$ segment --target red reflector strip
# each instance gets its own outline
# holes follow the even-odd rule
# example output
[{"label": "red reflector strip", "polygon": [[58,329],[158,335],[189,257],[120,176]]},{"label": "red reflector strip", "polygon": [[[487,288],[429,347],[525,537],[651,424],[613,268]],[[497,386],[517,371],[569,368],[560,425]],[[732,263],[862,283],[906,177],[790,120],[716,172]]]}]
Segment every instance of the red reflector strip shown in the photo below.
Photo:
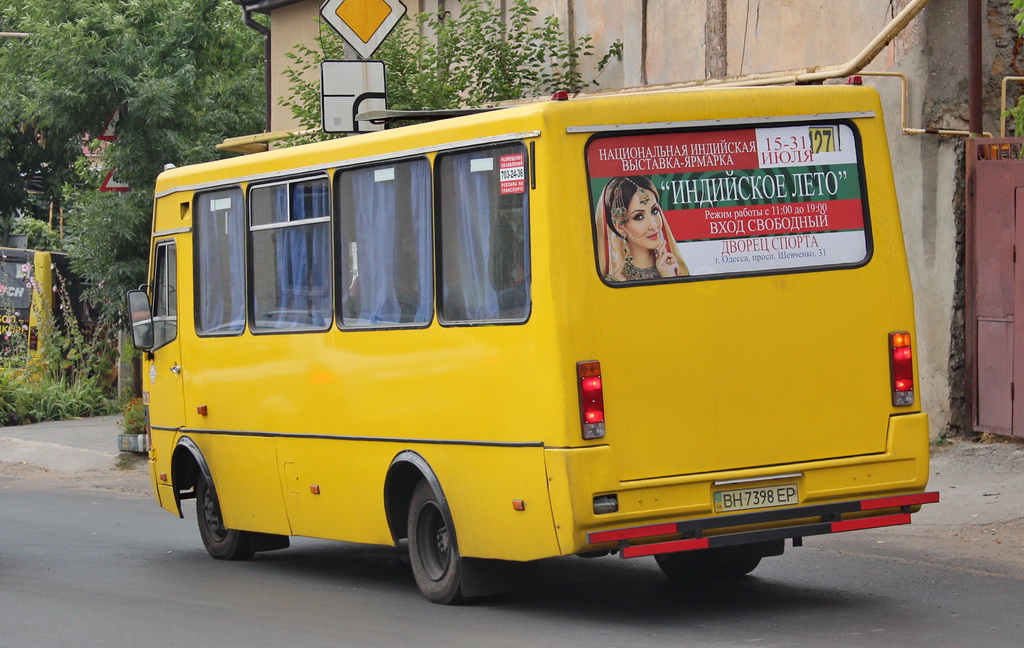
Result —
[{"label": "red reflector strip", "polygon": [[939,492],[928,492],[915,495],[882,498],[862,501],[860,506],[863,511],[898,507],[919,505],[939,502]]},{"label": "red reflector strip", "polygon": [[661,535],[669,535],[678,532],[676,523],[664,524],[588,533],[588,543],[592,544],[606,542],[612,542],[640,538],[653,537]]},{"label": "red reflector strip", "polygon": [[664,553],[705,549],[709,548],[709,540],[706,538],[697,538],[639,545],[626,547],[622,551],[622,558],[629,558],[653,555]]},{"label": "red reflector strip", "polygon": [[911,514],[898,514],[894,515],[841,521],[832,523],[831,528],[832,532],[839,532],[861,530],[907,524],[911,522]]}]

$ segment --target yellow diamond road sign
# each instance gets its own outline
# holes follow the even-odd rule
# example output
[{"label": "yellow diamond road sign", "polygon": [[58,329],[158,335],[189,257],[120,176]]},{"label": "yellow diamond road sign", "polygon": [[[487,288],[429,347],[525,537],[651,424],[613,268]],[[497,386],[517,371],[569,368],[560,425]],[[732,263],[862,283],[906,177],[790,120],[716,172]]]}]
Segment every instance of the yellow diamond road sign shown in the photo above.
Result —
[{"label": "yellow diamond road sign", "polygon": [[328,24],[335,29],[362,58],[367,59],[372,55],[406,12],[406,6],[399,0],[326,0],[321,9],[321,14]]}]

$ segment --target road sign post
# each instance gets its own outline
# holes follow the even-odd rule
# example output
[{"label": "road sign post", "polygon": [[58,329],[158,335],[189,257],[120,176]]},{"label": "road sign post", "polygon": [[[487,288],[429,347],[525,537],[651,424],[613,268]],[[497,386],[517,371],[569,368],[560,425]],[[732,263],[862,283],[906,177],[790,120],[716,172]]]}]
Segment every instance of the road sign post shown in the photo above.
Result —
[{"label": "road sign post", "polygon": [[370,58],[386,37],[394,28],[407,11],[405,5],[399,0],[326,0],[321,9],[321,15],[364,60]]},{"label": "road sign post", "polygon": [[357,113],[386,108],[385,68],[383,61],[360,61],[328,60],[321,63],[322,111],[322,127],[325,132],[336,133],[358,133],[384,129],[382,125],[378,125],[367,122],[357,122],[355,118]]}]

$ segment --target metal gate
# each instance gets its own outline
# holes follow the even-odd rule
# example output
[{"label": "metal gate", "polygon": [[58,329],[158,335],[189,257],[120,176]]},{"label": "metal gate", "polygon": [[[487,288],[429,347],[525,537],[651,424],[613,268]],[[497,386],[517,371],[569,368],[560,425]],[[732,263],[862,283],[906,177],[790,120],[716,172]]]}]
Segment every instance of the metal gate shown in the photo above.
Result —
[{"label": "metal gate", "polygon": [[1024,138],[970,139],[967,147],[966,294],[966,356],[968,416],[974,431],[1024,437],[1024,391],[1021,399],[1015,399],[1015,377],[1021,377],[1024,390],[1024,161],[1021,157]]}]

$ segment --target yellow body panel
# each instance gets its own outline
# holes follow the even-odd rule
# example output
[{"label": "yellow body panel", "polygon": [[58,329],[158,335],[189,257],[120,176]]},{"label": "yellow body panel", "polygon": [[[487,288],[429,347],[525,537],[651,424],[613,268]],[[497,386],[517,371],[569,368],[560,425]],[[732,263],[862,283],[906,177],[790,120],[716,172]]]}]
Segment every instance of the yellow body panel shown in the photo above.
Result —
[{"label": "yellow body panel", "polygon": [[[199,446],[213,476],[228,527],[372,543],[391,543],[383,492],[389,466],[400,451],[415,451],[431,467],[448,501],[463,556],[525,560],[586,550],[587,531],[711,515],[711,482],[798,472],[802,503],[921,491],[927,479],[927,419],[918,406],[895,408],[890,401],[887,332],[914,329],[912,297],[879,101],[870,88],[801,87],[654,93],[548,102],[173,170],[159,178],[153,230],[178,243],[178,337],[146,366],[154,444],[152,472],[170,474],[174,445],[185,434]],[[420,329],[258,334],[203,339],[195,332],[191,204],[196,189],[233,186],[293,175],[335,173],[335,167],[388,155],[416,157],[511,133],[531,148],[528,182],[532,309],[525,324],[447,327],[434,320]],[[593,132],[566,131],[578,126],[707,122],[760,116],[777,117],[841,113],[857,128],[870,223],[868,262],[856,267],[622,287],[601,281],[596,265],[585,150]],[[601,361],[607,436],[590,442],[581,437],[575,365],[584,359]],[[595,516],[593,497],[617,492],[620,512]],[[165,508],[176,511],[171,487],[160,485],[158,499]]]}]

